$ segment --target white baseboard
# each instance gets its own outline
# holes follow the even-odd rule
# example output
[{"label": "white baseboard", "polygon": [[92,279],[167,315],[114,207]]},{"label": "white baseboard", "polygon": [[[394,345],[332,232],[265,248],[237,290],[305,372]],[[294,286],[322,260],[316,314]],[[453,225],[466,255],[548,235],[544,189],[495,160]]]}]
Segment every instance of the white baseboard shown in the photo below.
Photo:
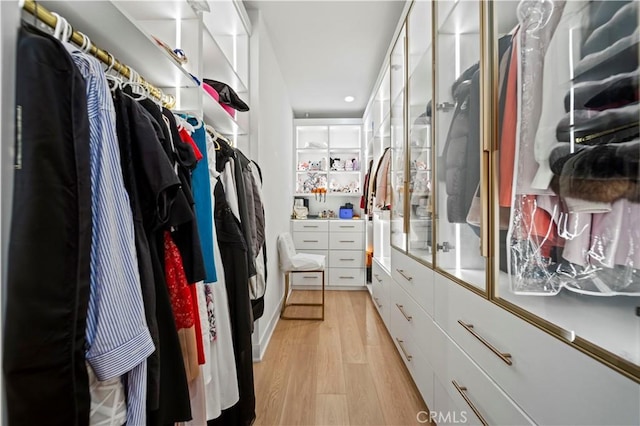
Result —
[{"label": "white baseboard", "polygon": [[252,357],[254,362],[260,362],[263,358],[276,326],[279,319],[280,313],[280,309],[282,305],[284,299],[282,297],[279,303],[267,325],[265,331],[262,335],[259,342],[257,344],[253,344],[252,349]]}]

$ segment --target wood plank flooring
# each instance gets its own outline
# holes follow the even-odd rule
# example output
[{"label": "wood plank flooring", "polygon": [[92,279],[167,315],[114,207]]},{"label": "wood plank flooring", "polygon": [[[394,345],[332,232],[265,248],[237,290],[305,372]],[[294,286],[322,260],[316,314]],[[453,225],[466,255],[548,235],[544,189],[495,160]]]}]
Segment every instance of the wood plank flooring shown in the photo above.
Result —
[{"label": "wood plank flooring", "polygon": [[[417,425],[416,414],[426,407],[371,300],[368,291],[326,291],[325,322],[279,320],[263,361],[254,364],[256,395],[257,426],[289,425],[293,426],[312,425]],[[318,300],[319,291],[295,291],[291,301],[310,302]],[[288,308],[288,315],[313,314],[313,307]]]}]

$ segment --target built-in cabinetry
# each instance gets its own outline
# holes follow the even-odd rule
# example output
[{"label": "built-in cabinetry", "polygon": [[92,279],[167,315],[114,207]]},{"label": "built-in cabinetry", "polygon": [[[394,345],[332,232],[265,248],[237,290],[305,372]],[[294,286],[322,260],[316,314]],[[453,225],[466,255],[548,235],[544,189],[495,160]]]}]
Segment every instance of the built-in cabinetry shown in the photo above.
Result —
[{"label": "built-in cabinetry", "polygon": [[[249,138],[249,112],[239,112],[233,117],[196,82],[193,77],[200,81],[204,78],[220,81],[229,85],[245,102],[249,103],[249,37],[251,33],[251,24],[242,2],[232,0],[196,2],[185,2],[78,1],[74,2],[58,1],[44,1],[42,5],[66,18],[74,28],[87,34],[93,43],[113,54],[117,59],[133,68],[146,80],[166,93],[175,96],[174,111],[182,111],[197,115],[240,148],[247,149]],[[186,64],[179,63],[154,40],[159,39],[171,49],[181,48],[187,58]]]},{"label": "built-in cabinetry", "polygon": [[[638,91],[634,82],[627,92],[613,90],[637,79],[638,19],[626,19],[637,12],[637,2],[549,2],[413,1],[400,24],[364,117],[377,116],[381,89],[389,94],[392,199],[388,240],[374,231],[373,300],[426,403],[438,424],[457,423],[486,424],[640,424],[640,322],[638,318],[640,230],[640,207],[637,196],[637,170],[630,166],[640,159],[637,101],[622,94]],[[390,246],[390,262],[382,262]],[[387,88],[383,76],[389,73]]]},{"label": "built-in cabinetry", "polygon": [[[292,235],[296,251],[324,255],[327,268],[325,274],[326,280],[325,284],[334,287],[363,287],[365,283],[365,220],[342,220],[338,219],[332,220],[309,219],[305,220],[291,220]],[[312,274],[298,274],[293,274],[302,276],[298,281],[293,283],[294,287],[299,286],[317,286],[321,284],[319,275],[312,279]],[[304,279],[305,275],[310,276]]]}]

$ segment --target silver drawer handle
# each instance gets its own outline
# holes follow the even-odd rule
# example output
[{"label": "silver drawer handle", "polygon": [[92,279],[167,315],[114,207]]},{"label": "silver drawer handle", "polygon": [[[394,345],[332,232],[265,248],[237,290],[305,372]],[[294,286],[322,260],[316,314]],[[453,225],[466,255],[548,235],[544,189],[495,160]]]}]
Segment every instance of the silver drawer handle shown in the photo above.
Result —
[{"label": "silver drawer handle", "polygon": [[508,365],[512,365],[513,361],[511,359],[512,357],[510,353],[505,353],[500,351],[488,342],[473,329],[474,326],[472,324],[468,324],[462,321],[463,320],[458,320],[458,323],[470,333]]},{"label": "silver drawer handle", "polygon": [[406,359],[410,362],[412,359],[413,358],[412,355],[409,355],[403,345],[404,341],[397,338],[396,339]]},{"label": "silver drawer handle", "polygon": [[452,383],[456,389],[478,418],[483,426],[488,426],[487,422],[473,403],[467,395],[467,387],[461,386],[453,379]]},{"label": "silver drawer handle", "polygon": [[315,279],[318,277],[312,276],[305,276],[302,278],[307,279]]},{"label": "silver drawer handle", "polygon": [[404,270],[396,269],[397,272],[404,278],[408,281],[412,281],[413,279],[414,278],[405,274]]},{"label": "silver drawer handle", "polygon": [[304,228],[318,228],[318,226],[316,225],[303,225]]},{"label": "silver drawer handle", "polygon": [[351,258],[342,258],[338,260],[342,261],[355,261],[355,259]]},{"label": "silver drawer handle", "polygon": [[356,277],[350,276],[341,276],[338,278],[343,279],[353,279]]},{"label": "silver drawer handle", "polygon": [[319,241],[317,240],[303,240],[303,242],[313,242],[317,243]]},{"label": "silver drawer handle", "polygon": [[354,228],[356,227],[352,225],[350,226],[341,226],[343,225],[339,226],[339,228]]},{"label": "silver drawer handle", "polygon": [[341,240],[338,242],[343,243],[355,243],[355,241],[353,240]]},{"label": "silver drawer handle", "polygon": [[382,283],[382,281],[379,275],[378,274],[374,274],[374,276],[379,283]]},{"label": "silver drawer handle", "polygon": [[411,322],[412,320],[412,316],[407,315],[403,308],[403,305],[400,305],[396,303],[397,308],[398,308],[408,322]]},{"label": "silver drawer handle", "polygon": [[375,300],[378,307],[381,308],[382,308],[382,304],[379,303],[379,298],[375,297],[374,296],[374,300]]}]

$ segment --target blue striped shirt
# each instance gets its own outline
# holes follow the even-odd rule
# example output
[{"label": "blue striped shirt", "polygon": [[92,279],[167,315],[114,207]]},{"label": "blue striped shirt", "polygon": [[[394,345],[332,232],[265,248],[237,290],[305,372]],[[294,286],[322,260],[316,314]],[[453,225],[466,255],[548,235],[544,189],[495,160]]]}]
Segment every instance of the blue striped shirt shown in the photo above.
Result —
[{"label": "blue striped shirt", "polygon": [[100,64],[97,60],[76,50],[72,53],[73,60],[85,79],[90,127],[90,154],[93,226],[92,231],[90,292],[86,332],[87,346],[86,357],[99,380],[106,380],[127,374],[127,424],[135,426],[146,424],[146,359],[155,349],[145,319],[140,279],[138,270],[132,214],[122,175],[116,130],[115,110],[108,85]]}]

